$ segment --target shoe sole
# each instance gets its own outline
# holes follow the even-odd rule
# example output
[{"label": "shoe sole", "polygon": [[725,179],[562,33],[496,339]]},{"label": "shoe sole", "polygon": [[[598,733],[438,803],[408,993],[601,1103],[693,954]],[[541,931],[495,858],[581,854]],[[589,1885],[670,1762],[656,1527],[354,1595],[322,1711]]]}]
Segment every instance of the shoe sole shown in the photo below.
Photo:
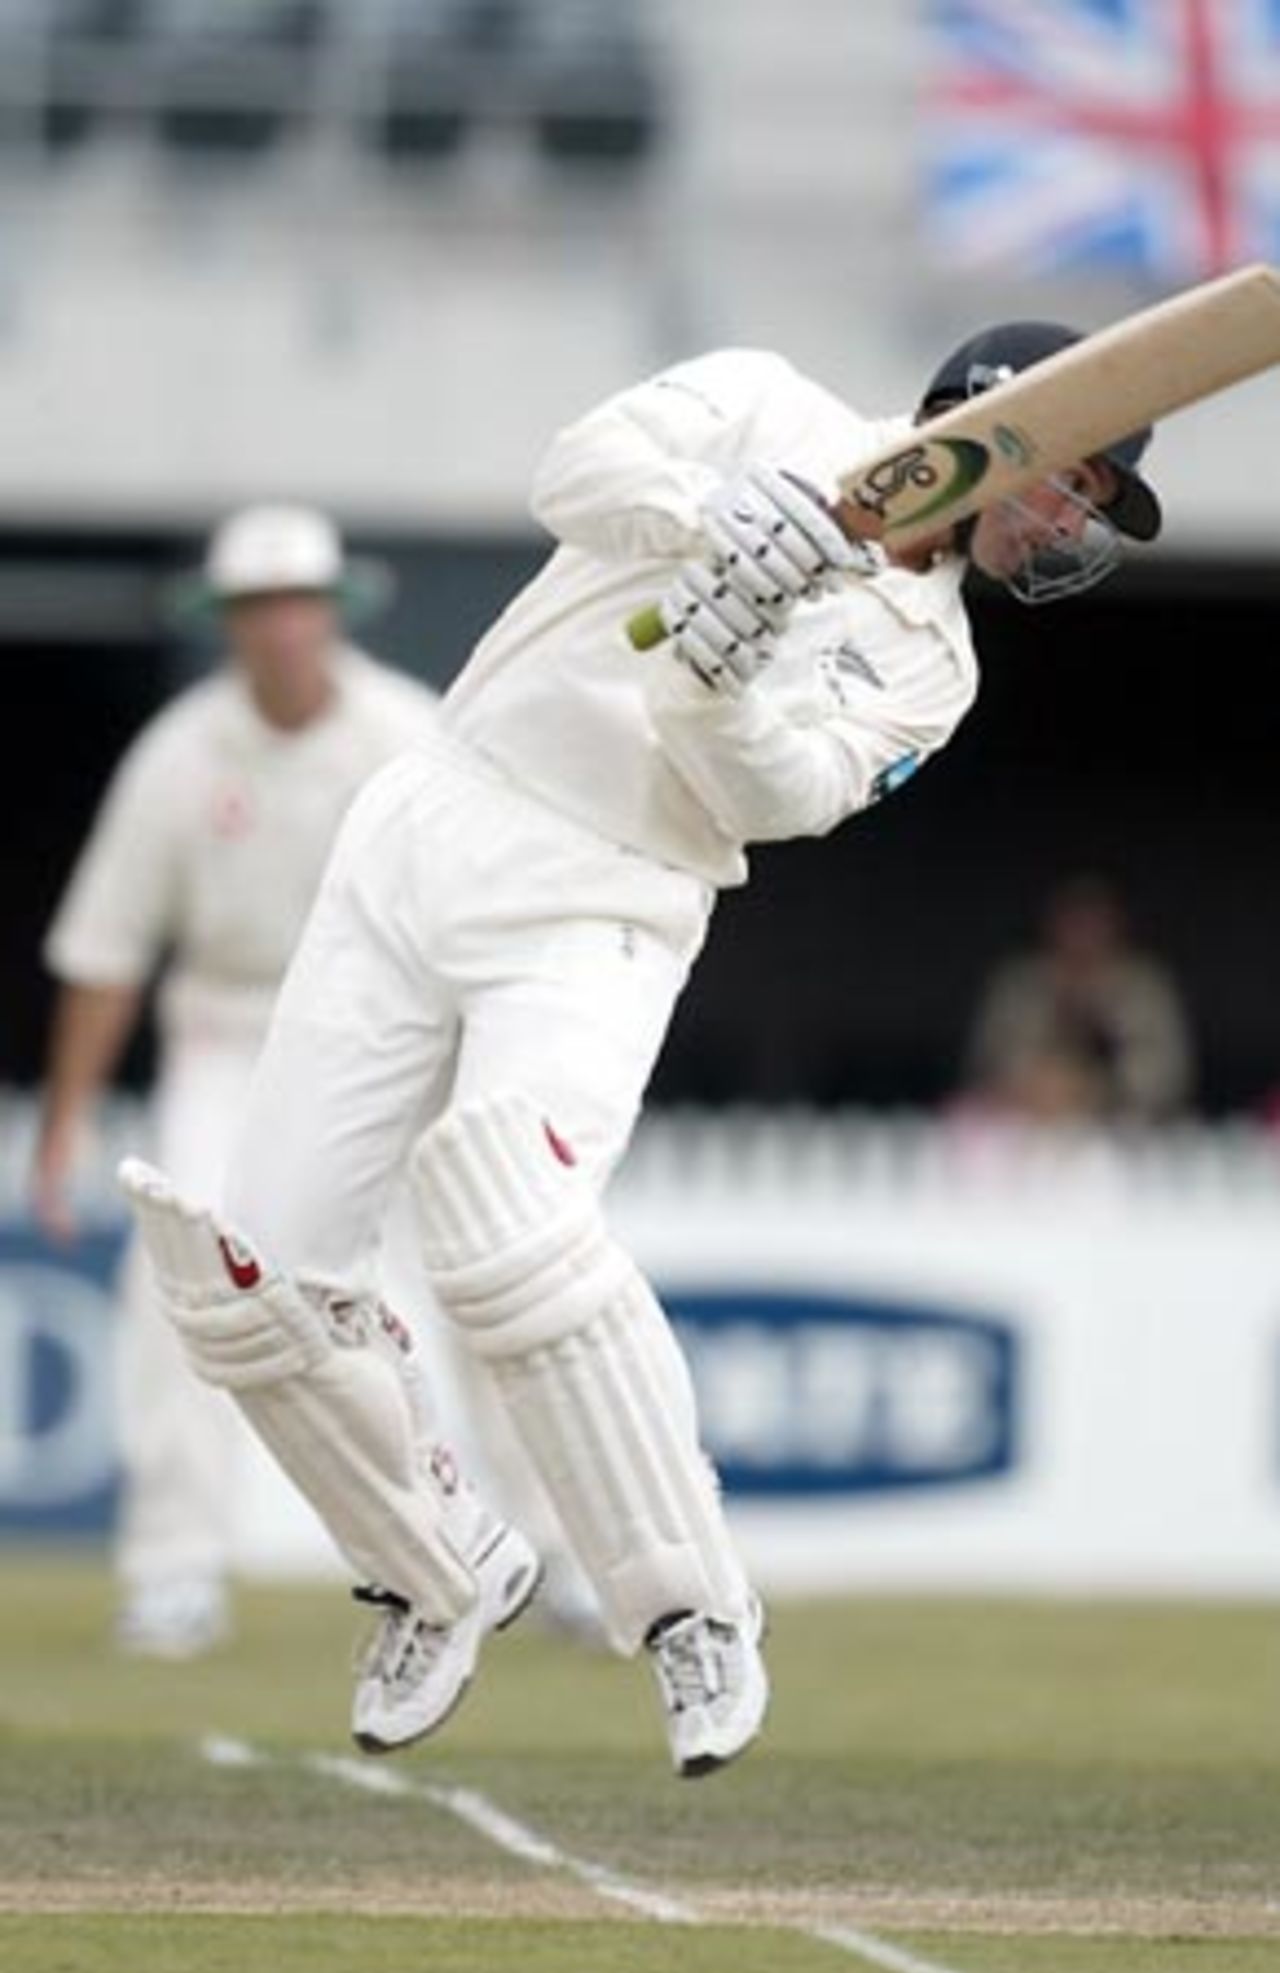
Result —
[{"label": "shoe sole", "polygon": [[681,1763],[677,1770],[678,1778],[699,1780],[731,1764],[748,1751],[758,1737],[758,1733],[732,1753],[723,1756],[711,1755],[695,1756]]},{"label": "shoe sole", "polygon": [[712,1756],[702,1756],[683,1762],[677,1771],[681,1779],[699,1779],[717,1771],[724,1766],[729,1764],[736,1756],[723,1758]]},{"label": "shoe sole", "polygon": [[[368,1733],[353,1732],[352,1738],[358,1749],[367,1755],[382,1756],[407,1750],[438,1732],[454,1714],[469,1690],[472,1680],[469,1675],[460,1685],[446,1710],[419,1732],[396,1741],[388,1742]],[[493,1635],[509,1629],[526,1610],[536,1594],[542,1580],[543,1571],[540,1565],[534,1571],[522,1596],[492,1628],[486,1635]]]}]

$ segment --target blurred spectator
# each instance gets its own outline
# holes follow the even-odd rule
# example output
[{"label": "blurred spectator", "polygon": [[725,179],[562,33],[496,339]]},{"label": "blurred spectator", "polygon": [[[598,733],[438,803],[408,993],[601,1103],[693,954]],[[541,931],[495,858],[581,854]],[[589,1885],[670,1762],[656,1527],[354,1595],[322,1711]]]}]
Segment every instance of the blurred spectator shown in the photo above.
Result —
[{"label": "blurred spectator", "polygon": [[1182,996],[1167,967],[1133,944],[1125,908],[1115,890],[1101,878],[1081,876],[1062,885],[1048,900],[1039,946],[998,965],[981,996],[967,1052],[967,1091],[1001,1110],[1043,1121],[1085,1118],[1154,1122],[1170,1117],[1189,1101],[1192,1082],[1192,1046]]},{"label": "blurred spectator", "polygon": [[[159,1009],[161,1061],[154,1102],[158,1156],[200,1196],[217,1196],[231,1134],[272,1003],[346,806],[368,773],[434,725],[434,694],[343,642],[341,613],[370,593],[371,569],[349,561],[329,519],[306,508],[254,507],[232,516],[213,536],[195,594],[225,634],[226,661],[214,676],[183,692],[139,733],[119,765],[48,935],[44,957],[62,984],[55,1013],[33,1180],[34,1211],[51,1239],[75,1237],[70,1187],[85,1125],[139,1015],[146,986],[166,959]],[[234,1407],[193,1377],[170,1324],[155,1308],[141,1254],[135,1248],[124,1271],[119,1373],[124,1482],[116,1558],[122,1593],[117,1637],[124,1648],[164,1656],[189,1656],[216,1642],[228,1630],[227,1572],[243,1428]]]}]

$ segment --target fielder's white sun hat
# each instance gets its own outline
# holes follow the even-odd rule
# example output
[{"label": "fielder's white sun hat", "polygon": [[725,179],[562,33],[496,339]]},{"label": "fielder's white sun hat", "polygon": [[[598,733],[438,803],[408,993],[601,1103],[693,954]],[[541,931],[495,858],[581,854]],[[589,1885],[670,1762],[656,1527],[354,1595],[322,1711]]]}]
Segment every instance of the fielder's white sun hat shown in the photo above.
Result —
[{"label": "fielder's white sun hat", "polygon": [[391,581],[386,565],[369,558],[347,556],[337,527],[326,514],[304,505],[260,504],[237,510],[225,518],[212,533],[202,567],[180,579],[173,592],[173,608],[179,617],[207,616],[234,602],[275,594],[302,592],[333,596],[348,617],[367,619],[390,601]]},{"label": "fielder's white sun hat", "polygon": [[205,560],[205,577],[212,595],[223,602],[266,593],[297,590],[331,592],[339,587],[344,571],[344,554],[338,531],[328,516],[307,507],[262,505],[244,509],[226,518],[212,535]]}]

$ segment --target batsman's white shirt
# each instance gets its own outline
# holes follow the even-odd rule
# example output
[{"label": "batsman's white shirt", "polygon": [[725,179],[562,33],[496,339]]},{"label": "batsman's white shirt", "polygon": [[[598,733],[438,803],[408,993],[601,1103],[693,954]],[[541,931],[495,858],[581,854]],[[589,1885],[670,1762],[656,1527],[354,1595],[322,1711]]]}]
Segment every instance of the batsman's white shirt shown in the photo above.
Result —
[{"label": "batsman's white shirt", "polygon": [[[140,984],[170,955],[160,1008],[164,1045],[153,1105],[154,1154],[179,1187],[193,1197],[215,1199],[274,997],[316,891],[334,836],[357,790],[379,766],[435,728],[437,700],[427,687],[347,649],[337,657],[335,698],[319,720],[288,733],[263,720],[241,678],[229,668],[182,694],[142,730],[117,770],[45,943],[46,960],[60,978],[89,985]],[[133,1584],[222,1571],[230,1557],[251,1562],[287,1529],[305,1547],[316,1543],[297,1522],[309,1516],[223,1399],[192,1376],[172,1327],[156,1308],[145,1258],[135,1242],[125,1265],[118,1359],[118,1412],[126,1480],[118,1529],[118,1567]]]},{"label": "batsman's white shirt", "polygon": [[774,662],[739,699],[717,695],[660,651],[636,654],[624,635],[629,616],[662,596],[676,560],[704,553],[699,510],[710,491],[753,461],[786,467],[834,497],[838,474],[870,456],[906,428],[906,420],[867,421],[773,352],[727,350],[700,357],[621,394],[559,434],[536,475],[532,510],[561,544],[540,575],[518,595],[477,648],[444,702],[445,725],[522,787],[604,837],[724,886],[745,878],[745,843],[824,833],[883,792],[944,744],[976,694],[976,662],[960,589],[963,564],[950,557],[923,576],[889,568],[794,609]]}]

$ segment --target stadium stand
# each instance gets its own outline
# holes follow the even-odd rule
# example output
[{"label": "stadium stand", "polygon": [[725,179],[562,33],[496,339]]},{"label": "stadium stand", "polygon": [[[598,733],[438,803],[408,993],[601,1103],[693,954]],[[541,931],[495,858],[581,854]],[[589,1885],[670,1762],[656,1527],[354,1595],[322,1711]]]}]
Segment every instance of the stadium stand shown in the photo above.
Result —
[{"label": "stadium stand", "polygon": [[10,132],[25,135],[51,156],[65,155],[119,131],[145,131],[169,158],[245,164],[322,128],[392,167],[446,159],[482,124],[517,129],[539,155],[579,166],[637,164],[648,156],[660,125],[661,72],[641,14],[608,0],[372,0],[346,9],[329,0],[10,0],[0,11],[0,111]]}]

